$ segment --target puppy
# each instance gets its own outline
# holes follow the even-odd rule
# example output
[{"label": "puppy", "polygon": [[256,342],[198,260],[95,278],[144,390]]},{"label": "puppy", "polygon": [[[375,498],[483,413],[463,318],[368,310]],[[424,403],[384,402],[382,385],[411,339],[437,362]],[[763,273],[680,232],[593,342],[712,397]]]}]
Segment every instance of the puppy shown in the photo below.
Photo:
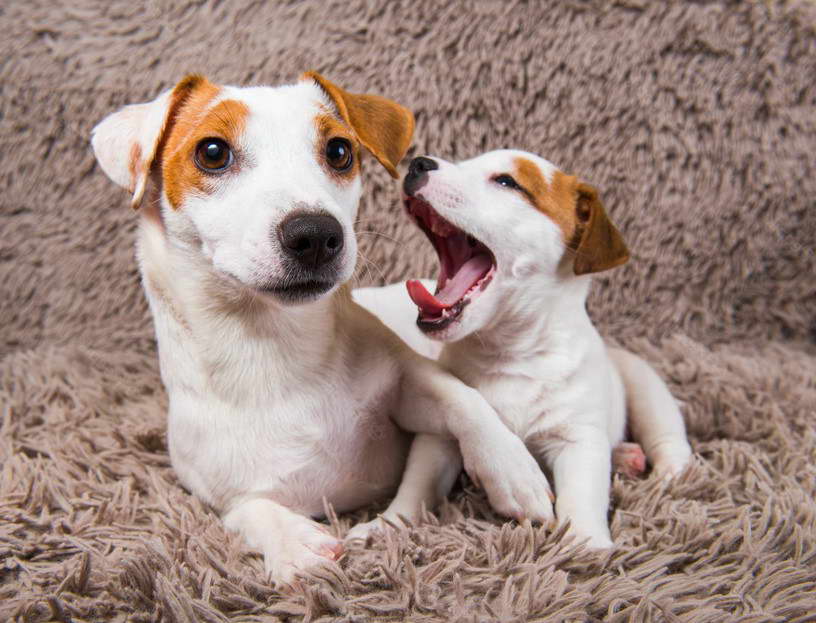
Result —
[{"label": "puppy", "polygon": [[274,88],[217,86],[199,75],[186,78],[151,102],[130,106],[105,118],[93,131],[92,147],[105,174],[132,193],[132,207],[141,209],[138,248],[139,267],[155,325],[162,378],[169,396],[168,441],[172,463],[183,485],[222,514],[226,525],[263,553],[267,572],[275,582],[290,584],[299,573],[339,558],[344,545],[313,520],[324,515],[325,501],[339,511],[354,509],[391,494],[399,484],[413,440],[404,431],[417,432],[409,464],[426,465],[426,456],[443,458],[421,497],[429,507],[447,493],[460,467],[460,450],[466,470],[483,485],[497,510],[511,516],[538,519],[547,514],[548,484],[536,462],[480,395],[434,362],[418,356],[369,313],[353,302],[346,284],[355,268],[357,246],[353,229],[361,191],[361,151],[366,150],[396,178],[396,167],[410,143],[414,118],[405,108],[383,97],[350,93],[315,73],[308,73],[296,84]]},{"label": "puppy", "polygon": [[[631,353],[606,346],[588,316],[585,305],[592,274],[624,264],[630,256],[621,236],[608,217],[594,188],[562,172],[545,159],[523,152],[502,149],[455,165],[439,158],[415,157],[403,184],[406,211],[432,242],[441,262],[434,295],[428,289],[432,284],[415,280],[407,282],[409,299],[395,286],[357,290],[354,297],[377,314],[417,350],[431,356],[440,351],[439,361],[467,384],[479,390],[506,423],[550,470],[554,479],[556,515],[562,521],[569,520],[573,532],[597,548],[612,546],[607,520],[610,475],[613,447],[624,470],[635,473],[645,468],[639,445],[621,443],[627,425],[658,473],[672,477],[685,468],[691,454],[679,408],[663,382],[649,365]],[[430,467],[406,473],[405,482],[438,479]],[[406,487],[394,504],[404,509],[420,503]],[[435,348],[430,340],[446,343]]]}]

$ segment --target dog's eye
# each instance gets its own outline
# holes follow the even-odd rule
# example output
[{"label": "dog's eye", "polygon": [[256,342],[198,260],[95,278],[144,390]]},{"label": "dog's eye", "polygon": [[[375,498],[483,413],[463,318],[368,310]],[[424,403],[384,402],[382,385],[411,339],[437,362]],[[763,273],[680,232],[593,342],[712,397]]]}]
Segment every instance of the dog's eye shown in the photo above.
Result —
[{"label": "dog's eye", "polygon": [[513,189],[521,189],[520,185],[515,181],[513,177],[507,174],[503,174],[495,177],[493,179],[494,182],[502,186]]},{"label": "dog's eye", "polygon": [[349,169],[353,161],[352,148],[348,140],[340,138],[332,138],[326,143],[325,154],[328,164],[333,168],[339,171],[344,171]]},{"label": "dog's eye", "polygon": [[233,155],[229,146],[224,140],[217,138],[208,138],[199,142],[195,151],[195,163],[203,170],[209,172],[214,172],[223,171],[231,165],[233,160]]}]

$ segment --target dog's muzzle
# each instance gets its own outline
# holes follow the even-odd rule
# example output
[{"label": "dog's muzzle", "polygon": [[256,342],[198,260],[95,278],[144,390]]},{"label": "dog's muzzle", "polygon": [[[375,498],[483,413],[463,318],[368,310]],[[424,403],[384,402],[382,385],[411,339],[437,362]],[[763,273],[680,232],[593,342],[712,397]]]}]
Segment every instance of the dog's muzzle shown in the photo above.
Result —
[{"label": "dog's muzzle", "polygon": [[403,189],[406,195],[411,196],[423,187],[428,182],[428,172],[439,168],[438,162],[428,157],[420,156],[411,160],[408,172],[404,178]]},{"label": "dog's muzzle", "polygon": [[341,277],[344,245],[344,232],[341,223],[333,216],[325,212],[310,213],[296,212],[286,217],[273,231],[272,235],[277,238],[283,261],[284,276],[257,289],[272,294],[282,301],[289,303],[301,303],[316,299],[333,288]]}]

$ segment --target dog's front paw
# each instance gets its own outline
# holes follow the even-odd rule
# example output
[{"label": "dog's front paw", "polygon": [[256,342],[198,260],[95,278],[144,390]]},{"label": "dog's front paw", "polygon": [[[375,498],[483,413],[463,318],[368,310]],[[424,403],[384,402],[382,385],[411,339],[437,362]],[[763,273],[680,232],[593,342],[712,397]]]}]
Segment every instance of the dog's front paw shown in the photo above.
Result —
[{"label": "dog's front paw", "polygon": [[659,477],[668,480],[675,478],[685,471],[692,459],[692,454],[690,446],[684,440],[681,442],[673,439],[657,445],[650,449],[648,456],[653,465],[653,473]]},{"label": "dog's front paw", "polygon": [[614,543],[607,534],[585,534],[576,532],[577,542],[582,542],[586,543],[587,547],[594,550],[604,550],[614,548]]},{"label": "dog's front paw", "polygon": [[519,520],[527,519],[544,523],[551,521],[554,517],[553,506],[554,496],[548,480],[522,441],[508,430],[503,428],[506,433],[492,439],[490,443],[475,442],[461,445],[465,469],[473,481],[484,489],[494,510],[500,514]]},{"label": "dog's front paw", "polygon": [[346,543],[356,542],[366,544],[369,538],[376,538],[389,529],[389,525],[380,516],[370,521],[359,523],[350,529],[345,538]]},{"label": "dog's front paw", "polygon": [[306,519],[299,525],[293,528],[286,538],[279,541],[274,549],[265,553],[265,569],[271,581],[280,586],[285,587],[295,586],[302,575],[336,563],[344,552],[343,542],[329,534],[321,525]]}]

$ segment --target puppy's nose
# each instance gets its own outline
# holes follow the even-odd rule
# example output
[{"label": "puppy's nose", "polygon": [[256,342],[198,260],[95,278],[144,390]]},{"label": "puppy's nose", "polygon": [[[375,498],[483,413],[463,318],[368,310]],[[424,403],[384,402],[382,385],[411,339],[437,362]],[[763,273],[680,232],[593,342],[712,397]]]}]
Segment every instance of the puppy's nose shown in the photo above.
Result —
[{"label": "puppy's nose", "polygon": [[318,268],[327,264],[337,257],[344,245],[343,229],[340,223],[333,216],[326,214],[293,214],[282,221],[278,228],[278,237],[286,254],[305,267],[311,269]]},{"label": "puppy's nose", "polygon": [[427,182],[427,173],[432,170],[436,170],[440,167],[435,160],[424,156],[420,156],[411,160],[408,172],[404,180],[404,191],[407,195],[411,195],[421,188]]}]

